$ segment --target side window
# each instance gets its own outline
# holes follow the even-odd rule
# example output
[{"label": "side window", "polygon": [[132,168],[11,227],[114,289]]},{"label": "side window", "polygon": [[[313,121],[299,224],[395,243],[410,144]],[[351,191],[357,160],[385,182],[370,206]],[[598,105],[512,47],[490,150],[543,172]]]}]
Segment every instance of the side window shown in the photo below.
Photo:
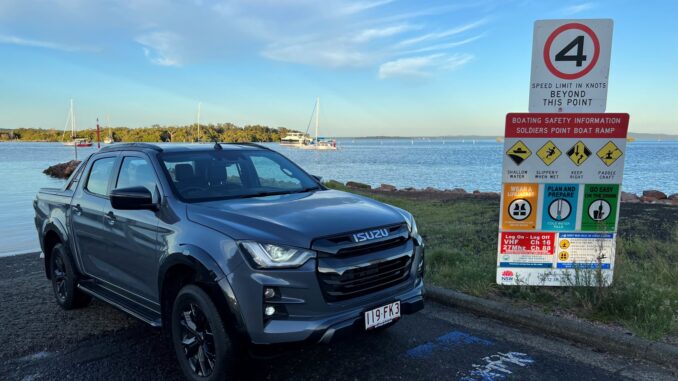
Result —
[{"label": "side window", "polygon": [[85,162],[80,165],[76,170],[76,172],[74,176],[73,176],[71,180],[66,187],[66,190],[75,190],[76,187],[79,182],[85,167],[86,167],[87,163]]},{"label": "side window", "polygon": [[115,188],[125,188],[139,186],[146,187],[151,193],[155,192],[156,182],[156,176],[151,164],[146,159],[139,157],[130,157],[132,156],[123,158],[123,160]]},{"label": "side window", "polygon": [[93,164],[87,181],[86,188],[89,192],[103,196],[107,196],[107,189],[109,180],[116,158],[114,157],[97,159]]},{"label": "side window", "polygon": [[251,155],[251,161],[255,168],[261,186],[266,187],[270,187],[284,189],[298,189],[301,184],[300,180],[294,177],[292,173],[287,169],[283,168],[276,162],[268,157]]}]

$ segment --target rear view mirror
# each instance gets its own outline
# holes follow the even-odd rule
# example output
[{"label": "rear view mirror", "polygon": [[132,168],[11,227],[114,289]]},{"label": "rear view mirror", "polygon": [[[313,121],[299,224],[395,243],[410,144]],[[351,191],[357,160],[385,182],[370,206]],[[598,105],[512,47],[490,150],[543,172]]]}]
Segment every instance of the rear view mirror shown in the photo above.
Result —
[{"label": "rear view mirror", "polygon": [[134,186],[136,187],[120,188],[112,190],[110,194],[110,200],[113,208],[121,210],[139,210],[146,209],[153,210],[157,209],[157,205],[153,203],[151,192],[146,187],[140,186]]},{"label": "rear view mirror", "polygon": [[314,175],[311,176],[316,179],[318,182],[322,182],[322,178],[323,180],[322,176]]}]

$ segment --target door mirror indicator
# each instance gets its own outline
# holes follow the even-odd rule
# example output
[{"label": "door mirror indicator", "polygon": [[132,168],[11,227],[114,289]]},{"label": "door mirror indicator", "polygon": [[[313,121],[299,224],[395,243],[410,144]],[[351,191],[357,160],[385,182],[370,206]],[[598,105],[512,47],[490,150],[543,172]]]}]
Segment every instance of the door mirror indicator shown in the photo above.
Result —
[{"label": "door mirror indicator", "polygon": [[138,186],[114,189],[110,193],[110,200],[113,208],[121,210],[141,210],[145,209],[152,210],[157,210],[158,206],[157,204],[153,203],[151,192],[146,187]]}]

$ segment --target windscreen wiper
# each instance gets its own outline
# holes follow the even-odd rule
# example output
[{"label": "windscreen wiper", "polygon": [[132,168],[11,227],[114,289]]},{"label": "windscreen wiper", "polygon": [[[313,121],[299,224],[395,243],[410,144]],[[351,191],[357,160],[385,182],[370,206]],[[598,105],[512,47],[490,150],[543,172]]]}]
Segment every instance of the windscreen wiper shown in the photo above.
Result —
[{"label": "windscreen wiper", "polygon": [[311,186],[313,187],[302,188],[302,189],[289,192],[290,193],[303,193],[311,191],[319,190],[321,188],[317,186]]},{"label": "windscreen wiper", "polygon": [[313,186],[315,187],[311,187],[303,188],[298,190],[286,191],[288,190],[282,191],[274,191],[262,192],[247,194],[240,195],[229,197],[230,198],[249,198],[262,197],[278,195],[290,194],[299,193],[303,193],[321,189],[317,186]]},{"label": "windscreen wiper", "polygon": [[279,195],[288,194],[291,192],[287,191],[271,191],[267,192],[260,192],[256,193],[246,194],[235,196],[232,198],[250,198],[261,197]]}]

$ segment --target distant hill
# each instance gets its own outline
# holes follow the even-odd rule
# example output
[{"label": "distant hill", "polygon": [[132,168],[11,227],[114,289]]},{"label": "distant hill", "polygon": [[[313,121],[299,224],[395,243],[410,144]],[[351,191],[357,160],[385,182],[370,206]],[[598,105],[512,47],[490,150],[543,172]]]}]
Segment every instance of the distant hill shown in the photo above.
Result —
[{"label": "distant hill", "polygon": [[637,140],[641,140],[662,141],[678,141],[678,135],[670,134],[665,134],[643,133],[635,133],[631,132],[628,136],[634,138]]},{"label": "distant hill", "polygon": [[468,135],[451,135],[449,136],[363,136],[359,137],[357,136],[353,137],[349,136],[345,137],[340,137],[340,139],[401,139],[405,140],[418,139],[436,139],[459,140],[485,140],[489,139],[494,140],[499,136]]},{"label": "distant hill", "polygon": [[[430,139],[467,140],[494,140],[503,137],[498,135],[493,136],[489,135],[450,135],[446,136],[428,136],[424,137],[412,136],[374,136],[352,137],[341,137],[341,139],[401,139],[405,140],[418,139]],[[678,135],[674,134],[643,133],[629,132],[629,137],[631,137],[638,141],[678,141]]]}]

